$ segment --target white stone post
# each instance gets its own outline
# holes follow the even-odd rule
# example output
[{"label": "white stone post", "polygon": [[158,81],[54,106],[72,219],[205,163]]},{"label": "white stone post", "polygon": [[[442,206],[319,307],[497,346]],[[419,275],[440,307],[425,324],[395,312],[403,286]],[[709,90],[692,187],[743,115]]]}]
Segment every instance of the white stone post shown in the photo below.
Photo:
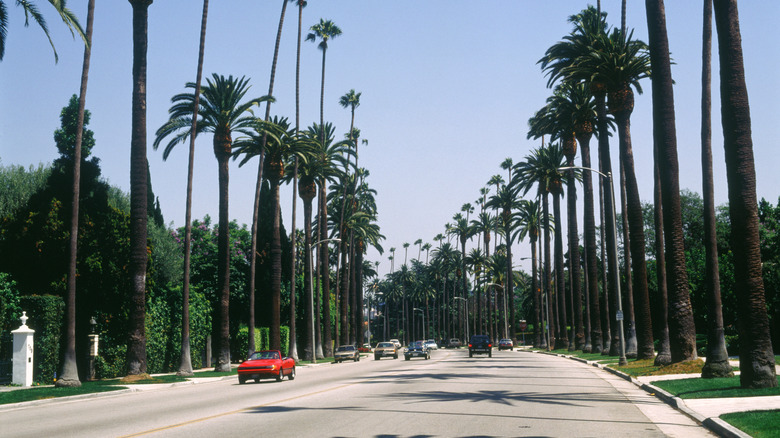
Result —
[{"label": "white stone post", "polygon": [[33,370],[33,356],[34,344],[33,335],[35,331],[28,327],[26,324],[27,319],[26,312],[23,312],[21,319],[22,324],[19,328],[11,332],[13,335],[13,362],[12,383],[17,385],[28,386],[32,386]]}]

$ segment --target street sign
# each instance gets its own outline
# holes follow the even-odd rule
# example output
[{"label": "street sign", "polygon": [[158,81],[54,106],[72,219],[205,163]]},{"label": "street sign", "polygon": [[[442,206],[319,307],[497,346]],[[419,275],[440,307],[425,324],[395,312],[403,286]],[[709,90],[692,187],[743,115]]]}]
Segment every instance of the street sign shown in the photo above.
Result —
[{"label": "street sign", "polygon": [[527,328],[527,324],[525,320],[520,320],[518,324],[518,328],[522,331],[525,331]]},{"label": "street sign", "polygon": [[616,312],[616,321],[620,321],[624,320],[623,312],[620,310]]}]

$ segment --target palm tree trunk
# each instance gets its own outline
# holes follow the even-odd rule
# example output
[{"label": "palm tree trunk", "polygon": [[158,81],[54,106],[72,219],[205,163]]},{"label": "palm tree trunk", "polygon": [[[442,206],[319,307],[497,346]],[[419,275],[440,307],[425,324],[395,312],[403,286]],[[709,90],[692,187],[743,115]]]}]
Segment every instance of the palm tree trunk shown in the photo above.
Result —
[{"label": "palm tree trunk", "polygon": [[307,305],[306,332],[307,346],[304,355],[305,360],[312,361],[315,359],[315,336],[311,335],[314,330],[313,322],[315,316],[310,313],[314,308],[314,295],[312,285],[312,242],[312,199],[304,199],[304,227],[306,251],[305,254],[304,279],[304,287]]},{"label": "palm tree trunk", "polygon": [[271,181],[271,191],[273,198],[273,231],[271,249],[270,251],[272,264],[271,269],[271,324],[269,332],[269,337],[270,349],[275,350],[281,350],[280,309],[281,295],[282,257],[281,242],[280,219],[280,197],[279,180],[274,177]]},{"label": "palm tree trunk", "polygon": [[[317,330],[316,349],[317,359],[333,356],[330,305],[330,284],[329,251],[327,243],[324,242],[318,246],[318,254],[320,258],[321,272],[320,271],[322,288],[320,296],[318,296],[317,315]],[[327,239],[327,191],[326,182],[323,178],[320,185],[320,215],[318,222],[320,227],[319,234],[319,240]]]},{"label": "palm tree trunk", "polygon": [[[582,174],[583,181],[584,203],[584,236],[586,271],[587,282],[586,287],[589,298],[590,331],[591,353],[601,353],[603,345],[601,321],[601,312],[599,302],[598,273],[598,263],[596,243],[594,203],[592,172],[587,171]],[[582,136],[578,140],[580,144],[582,167],[591,168],[590,149],[590,136],[586,137]]]},{"label": "palm tree trunk", "polygon": [[[607,115],[605,97],[604,93],[596,93],[595,97],[598,115],[599,147],[599,156],[601,172],[605,174],[612,175],[611,159],[609,149]],[[607,233],[601,237],[606,243],[606,251],[608,266],[617,266],[617,255],[615,251],[615,224],[610,221],[602,221],[602,234]],[[609,323],[615,319],[615,314],[617,298],[617,285],[613,280],[608,281],[607,296],[612,298],[613,304],[611,309],[605,306],[605,310],[607,317],[605,322]],[[613,211],[612,187],[604,183],[602,201],[604,211]],[[618,341],[617,324],[610,324],[611,328],[609,355],[618,356]],[[610,278],[616,278],[618,275],[610,275]],[[605,298],[605,302],[610,300]]]},{"label": "palm tree trunk", "polygon": [[645,244],[643,212],[635,173],[630,131],[630,121],[628,115],[624,117],[618,114],[616,118],[618,127],[621,163],[625,167],[627,212],[629,228],[629,244],[632,261],[632,280],[637,336],[637,359],[654,359],[655,355],[654,351],[652,325],[647,284],[647,275],[645,257]]},{"label": "palm tree trunk", "polygon": [[[216,321],[217,333],[217,360],[215,371],[222,372],[230,371],[229,301],[230,297],[230,265],[229,214],[228,208],[229,202],[228,194],[229,180],[229,154],[222,152],[218,158],[219,168],[218,172],[219,180],[219,214],[218,237],[218,289],[220,296],[220,302],[218,308],[218,317]],[[229,145],[226,150],[222,145],[225,139],[215,133],[215,151],[219,148],[223,151],[231,149]]]},{"label": "palm tree trunk", "polygon": [[[189,307],[190,293],[190,271],[192,224],[192,193],[194,172],[195,134],[190,137],[188,168],[187,191],[185,218],[184,261],[184,266],[182,294],[182,318],[181,341],[181,352],[177,376],[193,376],[190,343],[190,311]],[[191,132],[196,133],[201,89],[202,73],[205,50],[205,40],[208,11],[208,0],[204,0],[200,32],[198,66],[197,67]]]},{"label": "palm tree trunk", "polygon": [[536,239],[531,238],[532,284],[533,304],[534,308],[533,312],[534,338],[534,345],[538,348],[546,348],[546,342],[543,333],[542,310],[542,303],[540,290],[540,286],[538,281],[537,262]]},{"label": "palm tree trunk", "polygon": [[672,363],[695,359],[697,355],[695,341],[695,328],[689,294],[689,288],[684,249],[684,240],[681,215],[679,182],[673,89],[663,2],[655,0],[648,0],[646,4],[651,63],[653,74],[652,86],[654,138],[657,145],[663,206],[664,235],[667,275],[670,346]]},{"label": "palm tree trunk", "polygon": [[130,178],[131,185],[130,242],[130,257],[129,270],[132,283],[129,311],[129,333],[126,366],[128,375],[145,374],[147,370],[145,324],[145,303],[147,255],[147,198],[148,192],[146,142],[146,78],[148,37],[148,10],[151,0],[132,0],[133,16],[133,79]]},{"label": "palm tree trunk", "polygon": [[702,151],[702,175],[704,214],[705,250],[705,281],[708,298],[708,335],[706,361],[702,371],[702,377],[709,378],[734,376],[729,362],[724,333],[719,273],[714,195],[714,187],[712,163],[711,134],[711,51],[712,29],[712,0],[705,0],[703,10],[702,91],[702,124],[701,129]]},{"label": "palm tree trunk", "polygon": [[[76,285],[79,219],[81,150],[84,122],[85,103],[91,52],[91,44],[94,16],[94,0],[89,0],[85,47],[81,79],[73,166],[73,189],[71,207],[71,223],[69,240],[70,252],[65,319],[65,338],[63,355],[59,378],[55,383],[57,387],[77,387],[81,385],[78,373],[75,348],[76,328]],[[87,376],[91,379],[94,376]]]},{"label": "palm tree trunk", "polygon": [[544,265],[542,277],[543,286],[547,297],[547,314],[548,336],[548,349],[553,349],[556,344],[557,334],[557,320],[555,317],[551,284],[550,271],[551,273],[550,241],[550,237],[549,233],[550,229],[548,195],[543,195],[543,227],[542,227],[544,246]]},{"label": "palm tree trunk", "polygon": [[756,181],[751,128],[750,110],[745,78],[737,3],[732,0],[715,0],[714,5],[715,19],[718,36],[719,56],[721,71],[721,109],[729,195],[729,210],[732,227],[732,248],[734,255],[735,288],[738,300],[738,326],[740,342],[740,385],[746,388],[777,387],[775,364],[767,314],[761,260],[756,190]]},{"label": "palm tree trunk", "polygon": [[664,247],[662,199],[660,173],[658,158],[658,142],[654,142],[654,205],[656,268],[656,279],[658,290],[658,314],[660,317],[658,321],[655,325],[660,334],[658,345],[658,350],[654,362],[654,366],[663,366],[671,364],[671,358],[670,343],[668,323],[668,299],[666,269]]},{"label": "palm tree trunk", "polygon": [[631,269],[632,265],[631,260],[629,229],[627,209],[625,167],[621,161],[620,165],[621,211],[623,212],[622,217],[624,252],[624,274],[625,282],[620,285],[625,285],[622,291],[622,296],[625,297],[625,323],[627,327],[626,340],[626,349],[625,354],[627,358],[636,358],[637,352],[637,344],[634,305],[632,274]]},{"label": "palm tree trunk", "polygon": [[553,194],[553,207],[556,224],[554,232],[555,260],[555,294],[558,307],[557,321],[558,325],[555,347],[557,349],[568,348],[569,343],[567,330],[566,293],[562,242],[563,242],[561,226],[557,224],[562,224],[560,202],[561,195]]},{"label": "palm tree trunk", "polygon": [[[569,250],[571,292],[573,304],[573,313],[572,318],[575,327],[573,331],[574,343],[574,348],[581,351],[586,343],[586,336],[583,324],[582,289],[580,274],[581,270],[579,244],[579,237],[576,206],[577,196],[574,174],[574,170],[569,170],[567,187],[568,189],[567,198]],[[574,165],[573,157],[569,161],[569,165]]]},{"label": "palm tree trunk", "polygon": [[347,260],[348,255],[347,250],[348,243],[346,237],[340,232],[342,239],[339,246],[341,247],[340,254],[341,263],[340,284],[339,290],[337,294],[340,298],[339,306],[340,308],[339,316],[340,324],[339,331],[340,341],[340,345],[345,345],[349,344],[349,305],[348,282],[349,276]]}]

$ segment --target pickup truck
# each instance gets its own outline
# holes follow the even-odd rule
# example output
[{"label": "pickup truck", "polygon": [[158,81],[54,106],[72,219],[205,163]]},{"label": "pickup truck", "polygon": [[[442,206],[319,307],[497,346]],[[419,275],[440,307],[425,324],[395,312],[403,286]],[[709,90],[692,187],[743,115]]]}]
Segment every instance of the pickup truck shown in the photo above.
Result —
[{"label": "pickup truck", "polygon": [[487,335],[473,335],[470,340],[468,345],[469,351],[469,357],[473,357],[474,354],[488,354],[489,357],[492,357],[492,345],[490,340]]}]

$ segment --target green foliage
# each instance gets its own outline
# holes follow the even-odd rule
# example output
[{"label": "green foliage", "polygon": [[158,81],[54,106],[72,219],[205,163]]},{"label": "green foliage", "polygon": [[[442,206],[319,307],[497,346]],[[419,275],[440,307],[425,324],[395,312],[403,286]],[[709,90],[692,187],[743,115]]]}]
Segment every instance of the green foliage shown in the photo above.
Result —
[{"label": "green foliage", "polygon": [[170,323],[171,316],[171,312],[167,302],[162,298],[156,298],[147,302],[145,327],[146,335],[147,367],[147,372],[151,374],[162,373],[171,371],[169,341],[171,337],[173,328]]},{"label": "green foliage", "polygon": [[34,382],[50,384],[52,382],[58,369],[61,351],[60,338],[61,340],[65,303],[60,297],[48,295],[35,295],[20,297],[20,305],[29,318],[27,325],[35,331],[34,338],[34,361],[33,378]]},{"label": "green foliage", "polygon": [[[79,103],[77,95],[73,94],[70,99],[67,106],[63,108],[60,115],[61,127],[54,132],[54,138],[56,145],[61,157],[71,162],[74,160],[76,137],[77,133],[78,109]],[[86,160],[91,155],[91,151],[95,144],[94,136],[92,131],[86,128],[89,123],[91,116],[90,111],[85,109],[84,113],[81,148],[82,159]]]},{"label": "green foliage", "polygon": [[[712,379],[696,378],[670,380],[653,382],[653,384],[678,397],[685,399],[714,398],[743,397],[758,396],[767,396],[780,395],[780,387],[750,389],[741,387],[740,383],[739,376]],[[780,376],[777,381],[780,383]]]},{"label": "green foliage", "polygon": [[[248,351],[248,327],[242,324],[239,329],[231,344],[231,357],[234,362],[244,360]],[[270,329],[267,327],[257,327],[254,332],[255,338],[255,350],[258,351],[268,349],[270,344]],[[289,327],[281,326],[282,350],[282,354],[286,356],[289,352]]]},{"label": "green foliage", "polygon": [[96,358],[95,363],[95,374],[97,379],[105,379],[119,377],[125,375],[126,344],[117,344],[105,346],[101,343],[99,354]]},{"label": "green foliage", "polygon": [[12,330],[17,328],[20,324],[19,318],[22,314],[22,310],[20,306],[19,296],[15,281],[6,273],[0,272],[0,333],[7,333]]},{"label": "green foliage", "polygon": [[30,166],[27,170],[22,166],[0,166],[0,218],[11,216],[18,210],[26,206],[31,196],[44,187],[51,173],[51,168],[39,164],[37,168]]}]

